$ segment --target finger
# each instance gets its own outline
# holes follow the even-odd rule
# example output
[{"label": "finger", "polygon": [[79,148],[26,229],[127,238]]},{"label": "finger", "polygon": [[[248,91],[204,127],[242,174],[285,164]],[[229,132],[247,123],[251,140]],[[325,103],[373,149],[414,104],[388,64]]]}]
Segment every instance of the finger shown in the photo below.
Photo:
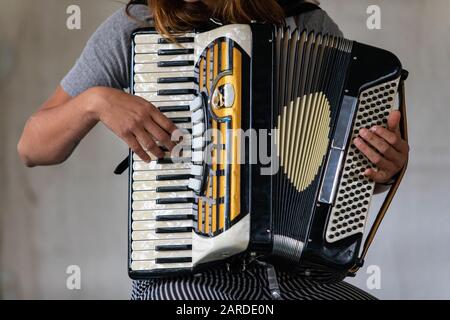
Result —
[{"label": "finger", "polygon": [[174,148],[176,144],[172,141],[170,135],[153,121],[150,118],[149,120],[144,122],[145,129],[158,141],[163,145],[170,151]]},{"label": "finger", "polygon": [[149,152],[153,155],[158,158],[160,158],[164,157],[164,152],[160,149],[155,141],[152,137],[151,134],[143,129],[135,130],[134,134],[144,150]]},{"label": "finger", "polygon": [[406,150],[408,146],[406,142],[401,138],[399,132],[398,134],[391,131],[383,127],[379,126],[374,126],[369,130],[373,133],[377,135],[385,140],[393,147],[399,152],[402,153],[406,152],[408,150]]},{"label": "finger", "polygon": [[388,118],[387,124],[388,130],[389,130],[399,135],[400,135],[400,127],[401,113],[397,110],[391,112]]},{"label": "finger", "polygon": [[355,146],[367,157],[367,159],[379,168],[382,169],[386,169],[390,170],[393,168],[393,164],[378,153],[374,150],[366,143],[360,138],[356,138],[354,141]]},{"label": "finger", "polygon": [[152,105],[153,109],[151,113],[151,116],[154,122],[161,128],[171,135],[177,128],[175,124],[168,118],[155,107],[153,106]]},{"label": "finger", "polygon": [[400,153],[398,152],[384,139],[364,128],[360,130],[360,137],[367,143],[386,158],[386,159],[394,161],[399,161],[401,157]]},{"label": "finger", "polygon": [[137,141],[136,137],[130,134],[121,138],[127,143],[127,144],[134,153],[138,155],[140,159],[147,163],[151,161],[150,157],[147,153],[142,147],[140,143]]},{"label": "finger", "polygon": [[368,169],[364,172],[364,174],[365,176],[378,183],[385,183],[389,181],[390,181],[391,177],[391,173],[390,175],[387,171],[382,170]]}]

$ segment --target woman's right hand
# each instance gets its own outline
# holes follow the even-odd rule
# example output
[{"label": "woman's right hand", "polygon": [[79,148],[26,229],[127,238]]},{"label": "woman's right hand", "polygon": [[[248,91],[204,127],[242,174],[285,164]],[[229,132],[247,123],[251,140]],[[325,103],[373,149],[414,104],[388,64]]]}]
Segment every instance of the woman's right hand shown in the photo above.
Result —
[{"label": "woman's right hand", "polygon": [[89,97],[92,101],[90,110],[94,115],[96,119],[104,124],[114,133],[127,143],[130,148],[145,162],[150,162],[151,158],[147,152],[149,152],[158,158],[162,158],[165,154],[158,145],[156,141],[160,142],[164,146],[170,151],[175,147],[175,143],[171,139],[173,132],[178,128],[153,105],[149,102],[142,98],[128,94],[120,90],[103,87],[97,87],[88,90]]}]

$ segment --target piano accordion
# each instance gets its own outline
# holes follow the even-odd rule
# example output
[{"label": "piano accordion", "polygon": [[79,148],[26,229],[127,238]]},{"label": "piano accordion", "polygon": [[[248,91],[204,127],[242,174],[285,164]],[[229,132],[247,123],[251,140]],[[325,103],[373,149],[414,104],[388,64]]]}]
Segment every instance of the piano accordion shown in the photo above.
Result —
[{"label": "piano accordion", "polygon": [[[146,163],[131,152],[129,184],[129,274],[134,280],[199,272],[203,267],[235,258],[265,260],[308,271],[323,270],[346,275],[357,270],[401,180],[402,172],[391,189],[369,233],[365,232],[375,183],[362,174],[371,165],[352,143],[361,128],[386,125],[388,114],[398,107],[396,101],[406,75],[398,59],[390,52],[338,37],[286,29],[260,24],[223,26],[210,31],[190,33],[168,40],[151,28],[137,30],[132,36],[132,93],[151,102],[183,131],[182,151],[178,153],[167,152],[165,158]],[[406,137],[406,117],[403,113],[402,132]]]}]

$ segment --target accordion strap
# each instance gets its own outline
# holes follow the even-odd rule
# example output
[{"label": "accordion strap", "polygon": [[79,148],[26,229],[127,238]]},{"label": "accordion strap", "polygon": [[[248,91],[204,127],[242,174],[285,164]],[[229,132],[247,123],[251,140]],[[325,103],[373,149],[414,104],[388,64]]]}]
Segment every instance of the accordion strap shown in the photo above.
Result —
[{"label": "accordion strap", "polygon": [[283,5],[282,3],[281,3],[285,12],[286,17],[298,16],[298,15],[310,12],[317,10],[321,10],[319,6],[313,3],[301,1],[291,1]]},{"label": "accordion strap", "polygon": [[[357,263],[350,271],[350,275],[355,275],[358,271],[364,264],[364,260],[373,241],[376,234],[397,191],[407,169],[408,161],[407,161],[404,167],[396,177],[386,197],[365,241],[364,246],[362,250],[361,255]],[[402,77],[400,81],[398,93],[399,93],[399,110],[402,116],[400,123],[400,131],[403,139],[408,140],[406,105],[405,85],[405,81],[408,76],[407,71],[403,71]]]}]

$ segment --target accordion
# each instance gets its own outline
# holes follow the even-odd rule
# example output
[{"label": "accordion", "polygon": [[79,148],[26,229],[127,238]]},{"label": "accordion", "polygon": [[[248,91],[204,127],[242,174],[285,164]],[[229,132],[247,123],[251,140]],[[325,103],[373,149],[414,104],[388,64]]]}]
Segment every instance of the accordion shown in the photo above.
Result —
[{"label": "accordion", "polygon": [[407,75],[396,56],[384,50],[334,36],[255,23],[250,25],[229,25],[202,32],[194,32],[167,39],[151,28],[136,30],[132,36],[132,66],[131,85],[132,93],[149,101],[177,125],[183,139],[171,153],[166,150],[166,156],[147,163],[131,152],[129,160],[129,246],[128,269],[131,279],[142,279],[195,273],[212,264],[241,259],[267,261],[305,270],[322,270],[347,275],[357,270],[397,189],[405,168],[395,181],[368,233],[366,229],[375,183],[362,174],[369,167],[373,167],[353,143],[360,129],[386,125],[388,114],[395,108],[402,112],[402,134],[406,138],[406,120],[403,90],[403,83]]}]

